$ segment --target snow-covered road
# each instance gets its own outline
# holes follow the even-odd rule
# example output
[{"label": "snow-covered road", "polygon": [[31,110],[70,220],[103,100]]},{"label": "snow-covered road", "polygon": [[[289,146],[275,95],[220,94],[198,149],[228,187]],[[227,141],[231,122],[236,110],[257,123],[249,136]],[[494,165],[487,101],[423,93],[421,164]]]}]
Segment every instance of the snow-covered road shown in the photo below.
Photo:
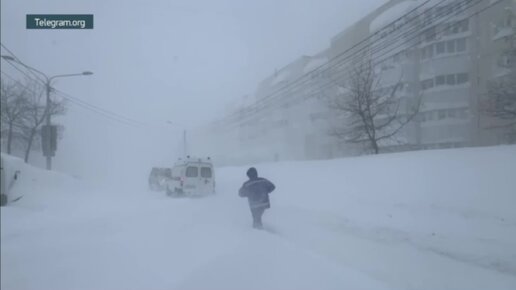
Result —
[{"label": "snow-covered road", "polygon": [[292,162],[258,165],[259,172],[276,183],[278,189],[271,195],[272,209],[264,215],[265,231],[253,230],[246,201],[237,197],[237,189],[244,180],[245,168],[222,168],[217,171],[217,196],[199,199],[173,199],[145,190],[114,190],[94,188],[66,176],[26,167],[23,173],[24,182],[17,185],[16,191],[24,193],[23,199],[1,210],[1,289],[516,289],[516,192],[516,179],[512,176],[516,169],[516,146],[500,147],[410,153],[314,162]]}]

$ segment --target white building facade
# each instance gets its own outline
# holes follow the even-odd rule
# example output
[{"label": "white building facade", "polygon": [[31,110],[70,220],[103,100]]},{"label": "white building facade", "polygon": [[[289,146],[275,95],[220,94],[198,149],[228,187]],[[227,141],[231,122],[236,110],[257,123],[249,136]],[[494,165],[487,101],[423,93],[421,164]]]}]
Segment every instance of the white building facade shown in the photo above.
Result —
[{"label": "white building facade", "polygon": [[497,128],[497,121],[483,115],[481,111],[481,103],[487,98],[489,83],[494,79],[510,75],[514,70],[515,56],[509,52],[516,45],[515,32],[516,0],[485,1],[473,0],[391,0],[333,38],[328,49],[314,56],[303,56],[274,73],[260,83],[255,94],[244,106],[215,122],[204,130],[196,132],[191,144],[193,149],[201,154],[213,156],[218,164],[231,165],[287,160],[323,159],[360,154],[359,148],[332,137],[330,133],[335,126],[339,126],[339,117],[329,108],[328,97],[340,93],[339,82],[348,77],[352,64],[369,56],[385,88],[399,82],[402,86],[398,93],[404,104],[413,104],[415,100],[421,100],[420,112],[417,117],[400,132],[400,142],[387,145],[384,151],[393,151],[490,145],[514,142],[513,128]]}]

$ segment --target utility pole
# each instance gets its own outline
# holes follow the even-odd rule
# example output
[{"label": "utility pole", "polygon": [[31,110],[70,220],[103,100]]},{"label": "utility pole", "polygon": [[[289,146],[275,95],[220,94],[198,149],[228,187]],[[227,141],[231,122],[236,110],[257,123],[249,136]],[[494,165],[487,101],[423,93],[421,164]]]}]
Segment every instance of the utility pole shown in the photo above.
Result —
[{"label": "utility pole", "polygon": [[[50,101],[50,94],[51,90],[50,81],[51,80],[47,79],[46,86],[46,112],[47,110],[46,118],[46,122],[47,128],[50,128],[51,122],[50,110],[51,106]],[[52,166],[52,160],[50,154],[46,154],[46,168],[47,170],[51,170]],[[50,143],[50,136],[48,136],[47,140],[42,140],[43,142],[48,141],[46,142]],[[50,147],[50,144],[46,145]],[[48,131],[50,134],[50,129]]]},{"label": "utility pole", "polygon": [[176,123],[169,120],[165,122],[168,124],[169,124],[174,127],[179,127],[178,129],[182,128],[183,130],[183,135],[182,139],[183,143],[183,152],[185,159],[188,154],[187,145],[187,131],[185,128],[187,127],[182,124],[180,124],[176,125]]},{"label": "utility pole", "polygon": [[184,154],[185,158],[187,155],[187,135],[186,135],[187,133],[186,128],[183,132],[183,140]]}]

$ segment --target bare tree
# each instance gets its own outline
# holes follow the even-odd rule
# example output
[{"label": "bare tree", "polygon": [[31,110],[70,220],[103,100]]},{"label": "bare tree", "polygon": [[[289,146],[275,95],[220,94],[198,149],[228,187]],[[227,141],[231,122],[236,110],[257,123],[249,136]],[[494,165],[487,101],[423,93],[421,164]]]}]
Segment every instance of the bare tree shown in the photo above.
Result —
[{"label": "bare tree", "polygon": [[487,102],[484,106],[483,111],[488,115],[500,119],[512,121],[512,124],[516,124],[516,71],[513,71],[510,75],[498,80],[491,82],[488,89],[488,98]]},{"label": "bare tree", "polygon": [[420,103],[420,99],[410,109],[408,102],[403,104],[401,99],[397,94],[402,84],[400,81],[391,86],[386,87],[382,85],[381,79],[375,72],[371,61],[366,61],[358,64],[354,67],[347,82],[339,85],[345,88],[346,92],[338,94],[330,103],[330,108],[334,110],[345,117],[345,124],[339,124],[331,134],[349,143],[364,144],[376,155],[380,152],[380,142],[395,138],[402,128],[416,116],[419,110]]},{"label": "bare tree", "polygon": [[7,153],[12,154],[12,145],[15,134],[15,129],[19,126],[28,110],[28,92],[27,88],[20,84],[12,83],[7,83],[3,78],[0,82],[1,115],[2,129],[2,137],[7,137]]},{"label": "bare tree", "polygon": [[49,114],[51,116],[64,114],[65,110],[65,105],[63,101],[52,100],[47,106],[45,99],[46,98],[45,91],[45,87],[43,87],[36,82],[29,83],[31,93],[28,102],[26,113],[24,116],[21,128],[23,139],[26,145],[25,150],[24,161],[28,163],[30,153],[35,142],[39,141],[41,127]]}]

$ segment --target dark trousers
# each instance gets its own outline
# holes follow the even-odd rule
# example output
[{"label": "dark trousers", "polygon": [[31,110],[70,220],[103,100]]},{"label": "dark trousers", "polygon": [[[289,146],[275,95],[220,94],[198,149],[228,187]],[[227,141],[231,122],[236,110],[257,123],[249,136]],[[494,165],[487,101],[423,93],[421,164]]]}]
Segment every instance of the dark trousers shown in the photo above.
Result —
[{"label": "dark trousers", "polygon": [[259,207],[257,208],[251,208],[251,211],[253,219],[253,227],[257,228],[255,227],[261,228],[263,227],[262,222],[262,216],[265,210],[265,207]]}]

